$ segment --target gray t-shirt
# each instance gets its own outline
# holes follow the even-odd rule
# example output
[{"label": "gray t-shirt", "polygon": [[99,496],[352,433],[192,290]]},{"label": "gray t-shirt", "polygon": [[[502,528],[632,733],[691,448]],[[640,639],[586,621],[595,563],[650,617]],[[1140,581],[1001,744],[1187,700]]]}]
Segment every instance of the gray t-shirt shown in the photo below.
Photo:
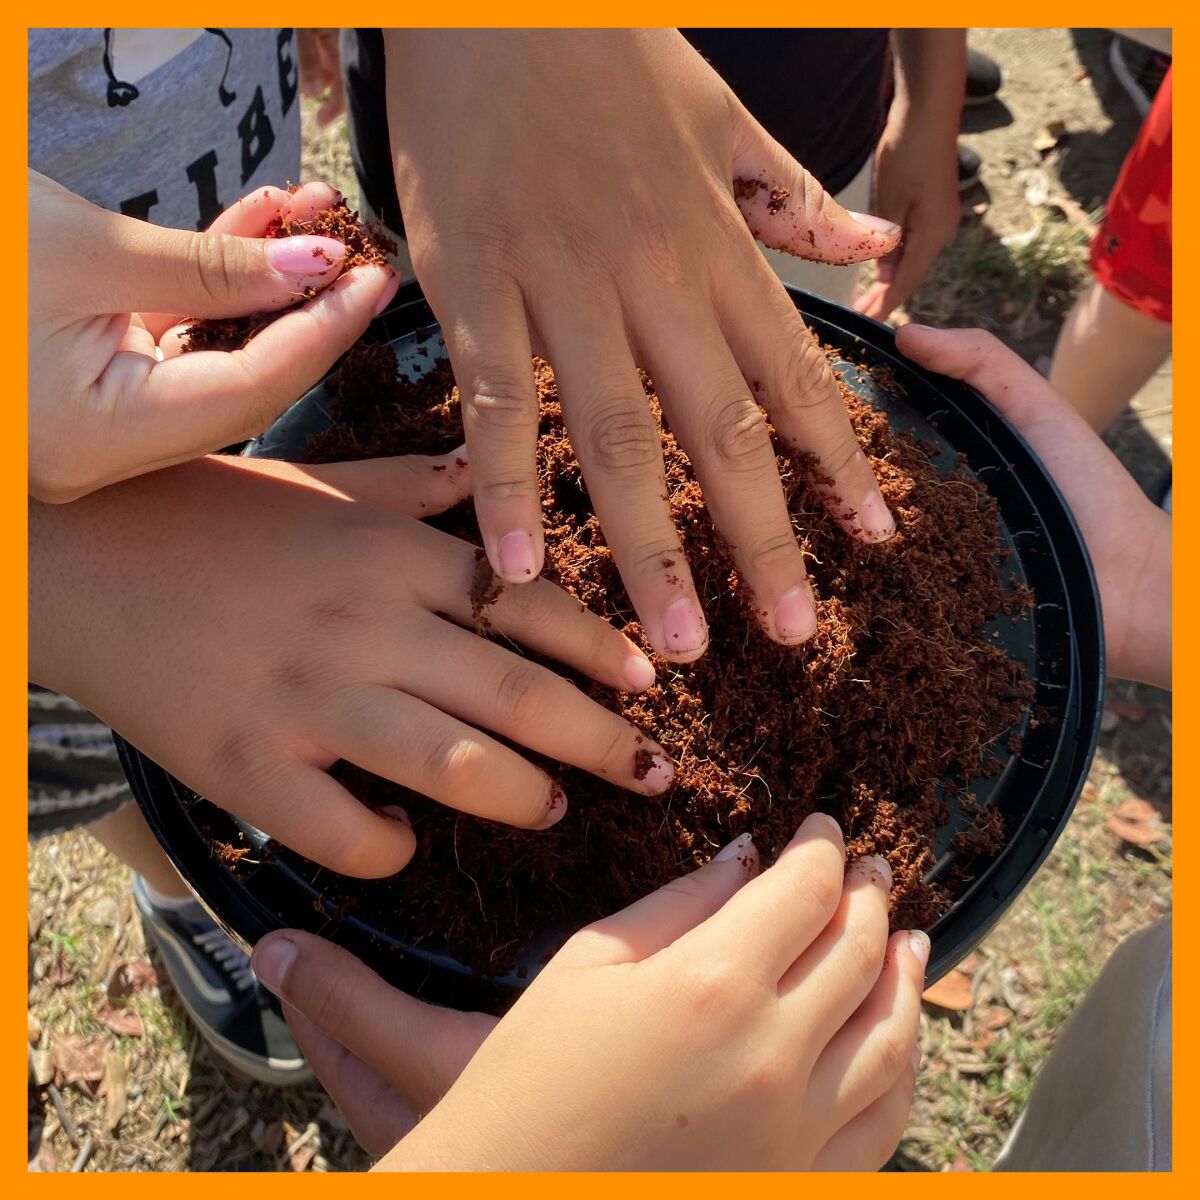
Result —
[{"label": "gray t-shirt", "polygon": [[96,29],[29,29],[29,166],[100,206],[171,227],[204,229],[220,211],[257,187],[300,182],[300,123],[298,55],[294,29]]}]

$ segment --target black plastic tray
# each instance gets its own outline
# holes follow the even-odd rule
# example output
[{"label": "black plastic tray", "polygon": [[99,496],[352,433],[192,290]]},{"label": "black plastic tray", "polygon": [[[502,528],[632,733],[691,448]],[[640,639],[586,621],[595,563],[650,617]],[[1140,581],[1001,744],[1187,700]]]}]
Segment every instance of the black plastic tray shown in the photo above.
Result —
[{"label": "black plastic tray", "polygon": [[[1104,673],[1103,635],[1098,592],[1086,548],[1063,497],[1025,441],[985,399],[961,383],[921,370],[897,354],[891,329],[800,290],[788,289],[811,328],[844,357],[838,368],[854,389],[885,409],[894,426],[939,443],[938,465],[951,470],[958,454],[999,503],[1003,539],[1013,551],[1002,571],[1033,587],[1037,606],[1018,622],[1002,617],[993,624],[1006,651],[1024,662],[1037,687],[1034,703],[1046,719],[1016,727],[1022,746],[997,775],[971,785],[978,799],[1004,811],[1009,843],[931,929],[932,951],[927,977],[932,983],[978,944],[1031,878],[1068,820],[1087,773],[1098,735]],[[357,904],[351,912],[333,898],[376,886],[342,879],[285,850],[266,847],[264,835],[198,796],[119,738],[121,756],[135,795],[159,841],[202,902],[236,938],[251,945],[273,928],[296,927],[320,934],[342,944],[402,989],[445,1005],[500,1011],[512,1001],[570,929],[547,930],[537,945],[526,946],[513,973],[496,978],[478,976],[454,960],[451,947],[405,945],[391,905]],[[407,285],[371,327],[367,338],[395,343],[402,372],[416,377],[443,355],[436,324],[416,285]],[[332,421],[323,383],[302,398],[246,450],[250,454],[294,460],[302,457],[309,438]],[[932,876],[943,876],[957,858],[949,842],[969,821],[950,800],[951,819],[940,833]],[[212,852],[213,839],[267,851],[258,867],[231,871]],[[899,388],[888,392],[856,364],[891,367]]]}]

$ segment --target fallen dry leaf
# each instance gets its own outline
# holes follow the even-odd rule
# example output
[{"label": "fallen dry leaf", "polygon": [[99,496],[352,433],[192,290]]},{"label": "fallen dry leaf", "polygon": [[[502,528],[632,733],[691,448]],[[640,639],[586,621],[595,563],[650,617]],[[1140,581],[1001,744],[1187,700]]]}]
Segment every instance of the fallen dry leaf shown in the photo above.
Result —
[{"label": "fallen dry leaf", "polygon": [[158,976],[153,966],[145,960],[132,960],[118,963],[110,975],[107,985],[107,996],[110,1001],[122,1001],[147,989],[158,985]]},{"label": "fallen dry leaf", "polygon": [[1134,797],[1125,801],[1114,810],[1107,823],[1108,830],[1124,842],[1140,847],[1149,847],[1165,839],[1165,831],[1155,808],[1146,800]]},{"label": "fallen dry leaf", "polygon": [[126,1113],[128,1092],[127,1067],[124,1055],[114,1047],[110,1047],[105,1060],[104,1087],[106,1098],[106,1127],[110,1132],[115,1130]]},{"label": "fallen dry leaf", "polygon": [[937,1007],[953,1011],[966,1011],[971,1007],[973,996],[971,980],[962,970],[954,969],[923,993],[923,1000]]},{"label": "fallen dry leaf", "polygon": [[1054,148],[1066,133],[1065,121],[1056,119],[1048,122],[1038,131],[1033,140],[1033,147],[1043,154]]},{"label": "fallen dry leaf", "polygon": [[103,1077],[106,1054],[112,1042],[111,1035],[106,1034],[87,1037],[81,1035],[64,1034],[51,1036],[56,1076],[60,1086],[75,1083],[84,1084],[93,1095],[95,1086],[99,1084]]},{"label": "fallen dry leaf", "polygon": [[130,1037],[141,1037],[144,1033],[144,1027],[141,1016],[137,1013],[122,1007],[106,1003],[99,1008],[95,1014],[95,1021],[119,1035]]},{"label": "fallen dry leaf", "polygon": [[1099,790],[1093,782],[1087,781],[1083,786],[1080,796],[1081,803],[1094,803],[1099,797]]},{"label": "fallen dry leaf", "polygon": [[1013,1013],[1007,1008],[997,1006],[987,1010],[983,1017],[983,1024],[986,1029],[993,1031],[1006,1027],[1011,1021]]},{"label": "fallen dry leaf", "polygon": [[67,960],[61,947],[56,953],[45,974],[45,979],[56,986],[64,986],[74,980],[74,972]]}]

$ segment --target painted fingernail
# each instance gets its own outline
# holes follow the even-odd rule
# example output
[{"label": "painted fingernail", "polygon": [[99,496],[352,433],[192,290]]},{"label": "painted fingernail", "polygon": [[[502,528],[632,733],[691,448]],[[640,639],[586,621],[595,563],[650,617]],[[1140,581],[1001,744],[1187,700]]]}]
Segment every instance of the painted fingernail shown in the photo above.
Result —
[{"label": "painted fingernail", "polygon": [[522,531],[514,531],[501,538],[498,544],[498,554],[500,562],[501,575],[510,582],[523,582],[533,578],[538,573],[532,534]]},{"label": "painted fingernail", "polygon": [[919,1070],[923,1057],[922,1050],[919,1044],[915,1045],[911,1057],[911,1064],[914,1071]]},{"label": "painted fingernail", "polygon": [[285,935],[277,935],[259,943],[252,954],[251,965],[254,974],[262,984],[277,995],[283,986],[287,971],[297,955],[298,948],[294,942]]},{"label": "painted fingernail", "polygon": [[388,306],[395,296],[400,285],[400,276],[389,268],[383,268],[388,270],[389,279],[373,309],[373,316],[379,316]]},{"label": "painted fingernail", "polygon": [[892,884],[892,872],[887,860],[878,855],[870,855],[859,859],[857,865],[858,869],[874,882],[881,883],[886,891],[890,891]]},{"label": "painted fingernail", "polygon": [[859,507],[857,514],[857,522],[863,534],[868,540],[877,542],[887,540],[895,534],[895,521],[881,493],[876,489],[868,494]]},{"label": "painted fingernail", "polygon": [[556,824],[565,816],[567,809],[567,798],[560,784],[552,781],[549,803],[546,814],[541,824],[536,827],[540,830],[545,830]]},{"label": "painted fingernail", "polygon": [[663,614],[663,632],[665,647],[668,652],[684,653],[703,648],[708,640],[707,626],[695,602],[688,598],[681,598],[670,604]]},{"label": "painted fingernail", "polygon": [[269,266],[278,273],[290,277],[323,275],[341,266],[346,254],[346,247],[340,242],[330,238],[311,236],[297,236],[293,237],[267,240],[265,253]]},{"label": "painted fingernail", "polygon": [[652,686],[657,678],[655,670],[651,662],[644,656],[639,653],[634,653],[627,656],[622,670],[622,677],[626,687],[630,692],[639,693]]},{"label": "painted fingernail", "polygon": [[643,791],[652,795],[656,795],[666,790],[674,780],[674,767],[663,753],[641,750],[635,753],[634,776]]},{"label": "painted fingernail", "polygon": [[775,606],[774,617],[774,625],[777,636],[790,642],[807,639],[816,629],[816,615],[811,592],[807,587],[796,587],[784,593]]},{"label": "painted fingernail", "polygon": [[715,855],[713,861],[722,862],[736,859],[739,855],[743,855],[752,844],[752,835],[748,832],[741,835],[725,846]]},{"label": "painted fingernail", "polygon": [[387,805],[379,807],[376,811],[392,819],[405,824],[411,824],[410,819],[405,809],[397,805]]},{"label": "painted fingernail", "polygon": [[901,231],[901,226],[887,219],[871,214],[851,211],[849,214],[851,218],[861,225],[873,232],[891,235]]},{"label": "painted fingernail", "polygon": [[921,930],[911,930],[909,934],[909,946],[912,953],[923,966],[927,964],[930,954],[931,944],[928,934]]}]

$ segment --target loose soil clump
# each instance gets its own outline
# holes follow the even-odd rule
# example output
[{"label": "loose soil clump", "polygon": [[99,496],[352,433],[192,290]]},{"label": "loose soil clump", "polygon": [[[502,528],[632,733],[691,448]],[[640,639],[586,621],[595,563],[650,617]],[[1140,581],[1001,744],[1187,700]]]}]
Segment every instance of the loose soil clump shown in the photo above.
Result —
[{"label": "loose soil clump", "polygon": [[[676,762],[675,785],[659,798],[630,794],[581,771],[543,762],[571,800],[566,818],[546,832],[519,831],[463,815],[343,763],[334,772],[368,805],[402,804],[415,824],[419,847],[409,867],[388,882],[351,885],[364,905],[387,904],[397,933],[412,945],[435,940],[476,970],[509,970],[521,948],[548,932],[563,936],[703,863],[738,834],[750,831],[765,863],[773,860],[808,813],[821,809],[841,821],[851,856],[880,853],[893,868],[893,927],[928,927],[943,913],[971,875],[969,859],[938,882],[926,882],[938,830],[949,819],[943,796],[955,796],[972,822],[954,843],[965,854],[992,858],[1006,841],[1003,819],[968,790],[1004,753],[1005,740],[1027,711],[1033,691],[1023,668],[988,637],[985,624],[1002,612],[1020,620],[1033,599],[1002,582],[996,501],[960,466],[944,476],[930,459],[937,447],[892,430],[886,417],[842,385],[848,412],[896,519],[897,534],[885,544],[852,541],[825,511],[811,464],[777,446],[779,470],[818,601],[817,632],[800,648],[781,648],[762,635],[728,551],[710,521],[690,464],[664,420],[650,379],[644,379],[648,402],[661,427],[670,506],[710,624],[710,646],[700,661],[683,666],[657,661],[658,683],[641,696],[623,695],[581,678],[582,690],[655,738]],[[364,344],[351,351],[336,382],[335,425],[311,441],[307,461],[322,462],[412,453],[443,454],[464,439],[457,394],[444,359],[416,384],[398,378],[390,347]],[[553,372],[547,362],[533,360],[540,412],[538,470],[546,530],[546,576],[650,651],[624,590],[566,434]],[[504,589],[481,553],[471,596],[476,624],[486,634],[488,608]],[[480,540],[470,501],[430,522],[478,546]]]},{"label": "loose soil clump", "polygon": [[[388,265],[388,255],[397,253],[397,244],[377,226],[362,223],[358,213],[342,204],[320,211],[307,221],[286,220],[276,217],[263,236],[275,239],[303,235],[325,237],[341,241],[346,248],[342,271],[365,265]],[[227,319],[198,319],[191,322],[180,338],[182,352],[210,350],[229,351],[241,349],[258,333],[284,314],[317,295],[316,289],[309,288],[297,295],[295,304],[280,310]]]}]

